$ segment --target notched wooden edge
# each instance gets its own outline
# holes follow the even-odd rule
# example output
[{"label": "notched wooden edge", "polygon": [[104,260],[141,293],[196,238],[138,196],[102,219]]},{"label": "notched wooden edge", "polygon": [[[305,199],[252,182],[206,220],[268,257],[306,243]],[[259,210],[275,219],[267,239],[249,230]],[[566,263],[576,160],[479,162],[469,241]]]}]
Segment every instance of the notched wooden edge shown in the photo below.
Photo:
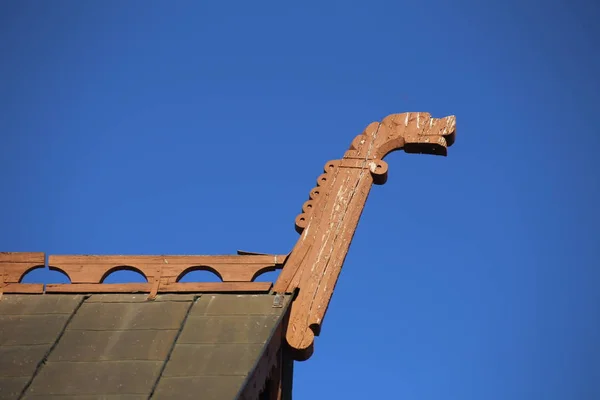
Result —
[{"label": "notched wooden edge", "polygon": [[[448,147],[454,145],[456,133],[456,117],[452,115],[436,119],[426,112],[408,112],[396,114],[390,114],[379,122],[372,122],[358,135],[353,138],[351,144],[342,159],[329,161],[324,168],[325,173],[317,178],[317,187],[312,189],[309,199],[314,201],[310,210],[303,206],[302,212],[295,220],[296,229],[301,235],[290,255],[291,264],[284,263],[283,271],[275,283],[275,291],[286,291],[311,288],[310,298],[314,298],[314,294],[325,289],[319,284],[315,285],[310,279],[316,272],[313,260],[307,260],[307,256],[316,238],[306,234],[329,226],[331,218],[329,213],[315,214],[313,210],[325,208],[323,201],[335,201],[337,194],[327,192],[332,190],[337,174],[336,170],[343,168],[363,170],[368,169],[371,174],[373,184],[383,184],[387,181],[388,165],[382,159],[392,151],[403,150],[407,153],[415,153],[446,156]],[[321,323],[311,323],[311,310],[314,305],[312,301],[308,302],[295,302],[302,305],[302,312],[292,307],[292,318],[294,314],[302,316],[288,326],[286,334],[286,341],[293,350],[294,358],[299,361],[307,360],[314,353],[314,338],[320,334]],[[329,274],[336,277],[332,280],[319,277],[319,282],[336,282],[342,267],[341,263],[338,268],[328,268]],[[334,289],[328,287],[329,295],[324,295],[318,308],[326,310]],[[361,204],[355,204],[360,210],[348,208],[343,214],[354,213],[360,216],[367,197]],[[349,237],[339,238],[337,244],[344,239],[349,244],[352,240],[356,226]],[[321,260],[329,260],[325,255]],[[343,262],[345,255],[339,257]],[[324,312],[319,321],[324,317]],[[318,199],[319,203],[315,208]]]}]

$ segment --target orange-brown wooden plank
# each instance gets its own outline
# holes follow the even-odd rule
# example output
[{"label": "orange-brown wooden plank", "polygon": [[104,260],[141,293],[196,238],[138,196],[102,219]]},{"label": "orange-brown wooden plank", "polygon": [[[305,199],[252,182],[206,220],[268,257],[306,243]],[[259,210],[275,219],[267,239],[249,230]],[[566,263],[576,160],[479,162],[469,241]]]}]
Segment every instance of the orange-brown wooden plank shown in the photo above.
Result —
[{"label": "orange-brown wooden plank", "polygon": [[45,264],[45,254],[41,252],[0,252],[0,287],[1,287],[9,283],[19,283],[24,274],[31,269],[39,266],[43,267]]},{"label": "orange-brown wooden plank", "polygon": [[146,277],[149,282],[153,282],[157,277],[169,281],[179,278],[187,269],[198,267],[214,271],[223,281],[238,282],[249,282],[255,277],[264,272],[275,269],[280,268],[287,255],[219,255],[215,256],[139,255],[50,255],[49,260],[49,266],[62,271],[69,276],[72,283],[101,283],[102,279],[115,268],[126,267],[137,269]]},{"label": "orange-brown wooden plank", "polygon": [[46,293],[109,293],[150,292],[151,284],[145,283],[128,283],[124,284],[46,284]]},{"label": "orange-brown wooden plank", "polygon": [[[158,293],[169,292],[222,292],[268,292],[273,284],[269,282],[188,282],[184,283],[174,283],[162,285],[159,289]],[[127,283],[125,284],[50,284],[46,285],[46,293],[92,293],[151,292],[152,285],[148,283]]]},{"label": "orange-brown wooden plank", "polygon": [[162,285],[159,292],[238,292],[268,292],[272,286],[272,282],[188,282],[184,283],[173,283]]},{"label": "orange-brown wooden plank", "polygon": [[30,284],[14,283],[10,283],[5,286],[0,288],[0,292],[18,294],[16,293],[31,294],[43,294],[44,290],[43,284]]},{"label": "orange-brown wooden plank", "polygon": [[387,116],[381,123],[376,122],[369,124],[363,132],[352,140],[351,146],[342,159],[328,162],[325,167],[326,173],[318,177],[319,184],[318,197],[313,196],[318,193],[313,189],[310,196],[312,202],[305,203],[302,214],[296,218],[296,226],[301,236],[290,254],[274,287],[275,292],[289,292],[300,289],[297,297],[292,306],[286,337],[288,344],[294,349],[297,359],[305,359],[311,355],[315,335],[319,334],[321,326],[372,184],[384,184],[387,178],[387,164],[381,160],[392,151],[402,149],[410,153],[420,153],[436,155],[447,155],[446,148],[454,142],[456,117],[451,116],[436,120],[427,113],[406,113]]},{"label": "orange-brown wooden plank", "polygon": [[41,265],[45,265],[45,253],[41,252],[0,252],[0,263],[37,263]]},{"label": "orange-brown wooden plank", "polygon": [[49,264],[59,266],[62,264],[85,264],[89,263],[96,264],[124,265],[149,264],[168,264],[173,263],[178,264],[201,265],[214,263],[229,264],[257,264],[282,263],[288,255],[49,255]]}]

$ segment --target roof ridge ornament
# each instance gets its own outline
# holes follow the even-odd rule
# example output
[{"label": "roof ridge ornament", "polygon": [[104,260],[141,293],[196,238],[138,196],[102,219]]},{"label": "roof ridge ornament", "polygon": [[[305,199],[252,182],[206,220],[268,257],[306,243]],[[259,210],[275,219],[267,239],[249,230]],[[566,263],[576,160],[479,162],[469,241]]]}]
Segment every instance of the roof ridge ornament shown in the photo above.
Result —
[{"label": "roof ridge ornament", "polygon": [[438,119],[425,112],[410,112],[389,115],[380,122],[373,122],[359,135],[355,137],[342,159],[329,161],[324,168],[324,173],[318,177],[316,187],[310,191],[309,199],[302,205],[302,213],[295,218],[296,229],[301,235],[285,262],[283,269],[272,290],[278,293],[289,293],[298,290],[298,295],[292,306],[286,337],[288,343],[294,351],[296,360],[306,360],[312,355],[315,336],[319,335],[326,311],[372,184],[384,184],[387,179],[388,165],[382,160],[386,155],[397,150],[403,150],[407,153],[416,153],[447,156],[447,149],[455,142],[456,119],[453,115]]},{"label": "roof ridge ornament", "polygon": [[[149,293],[150,301],[160,293],[177,292],[269,292],[272,286],[271,282],[256,282],[256,277],[265,272],[276,270],[282,267],[287,255],[261,254],[217,255],[49,255],[46,262],[45,253],[10,252],[0,252],[0,293],[100,293],[115,292],[130,293],[134,292]],[[69,279],[70,283],[41,284],[22,283],[23,278],[30,270],[47,267],[51,270],[62,272]],[[111,273],[120,270],[132,270],[141,273],[146,279],[148,283],[103,283],[105,278]],[[211,271],[220,278],[222,282],[179,282],[181,277],[192,270],[206,270]]]}]

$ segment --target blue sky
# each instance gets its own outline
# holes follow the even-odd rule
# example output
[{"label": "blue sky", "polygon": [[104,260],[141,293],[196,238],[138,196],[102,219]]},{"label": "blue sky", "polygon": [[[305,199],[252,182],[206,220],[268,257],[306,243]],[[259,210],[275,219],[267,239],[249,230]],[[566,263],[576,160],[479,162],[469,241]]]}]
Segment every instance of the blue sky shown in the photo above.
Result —
[{"label": "blue sky", "polygon": [[297,239],[293,221],[326,161],[341,157],[355,135],[371,122],[401,111],[427,111],[436,116],[457,115],[458,136],[447,158],[394,153],[386,159],[390,166],[388,184],[373,188],[312,357],[295,368],[294,398],[488,399],[599,399],[600,395],[600,269],[599,263],[600,183],[596,154],[600,141],[596,118],[600,103],[598,9],[591,2],[533,1],[309,2],[169,2],[133,1],[32,1],[4,2],[0,7],[0,179],[0,248],[6,251],[42,251],[51,254],[232,254],[238,249],[279,254],[289,252]]}]

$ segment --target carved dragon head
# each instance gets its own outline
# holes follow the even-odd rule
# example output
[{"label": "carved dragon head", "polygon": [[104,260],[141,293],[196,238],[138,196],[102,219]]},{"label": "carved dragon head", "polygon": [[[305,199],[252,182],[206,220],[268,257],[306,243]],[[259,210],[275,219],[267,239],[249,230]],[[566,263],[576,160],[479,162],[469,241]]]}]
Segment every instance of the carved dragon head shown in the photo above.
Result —
[{"label": "carved dragon head", "polygon": [[[456,118],[452,116],[441,118],[432,118],[429,113],[419,112],[414,113],[394,114],[387,117],[380,124],[387,128],[392,136],[400,134],[404,138],[403,150],[407,153],[416,153],[447,156],[447,148],[454,143],[456,131]],[[386,153],[378,155],[382,158],[389,153],[388,147],[386,142],[378,151]]]},{"label": "carved dragon head", "polygon": [[363,157],[377,159],[382,159],[391,152],[402,149],[407,153],[416,153],[447,156],[447,150],[454,142],[456,131],[456,119],[453,115],[442,118],[432,118],[430,114],[425,112],[408,112],[410,113],[393,114],[389,115],[380,122],[375,122],[369,125],[362,134],[358,135],[352,142],[350,151],[346,153],[346,157]]},{"label": "carved dragon head", "polygon": [[309,200],[302,206],[302,212],[296,219],[296,229],[301,235],[296,245],[286,260],[283,270],[274,287],[275,292],[297,292],[297,297],[293,303],[286,335],[286,340],[297,360],[305,360],[313,353],[314,338],[318,335],[336,283],[372,184],[384,184],[387,178],[388,165],[382,158],[393,151],[403,150],[407,153],[416,153],[446,156],[448,147],[454,143],[456,131],[456,119],[453,115],[437,119],[424,111],[389,115],[381,121],[369,124],[364,131],[353,139],[350,149],[346,151],[342,159],[329,161],[324,168],[324,172],[317,180],[317,186],[310,193]]}]

